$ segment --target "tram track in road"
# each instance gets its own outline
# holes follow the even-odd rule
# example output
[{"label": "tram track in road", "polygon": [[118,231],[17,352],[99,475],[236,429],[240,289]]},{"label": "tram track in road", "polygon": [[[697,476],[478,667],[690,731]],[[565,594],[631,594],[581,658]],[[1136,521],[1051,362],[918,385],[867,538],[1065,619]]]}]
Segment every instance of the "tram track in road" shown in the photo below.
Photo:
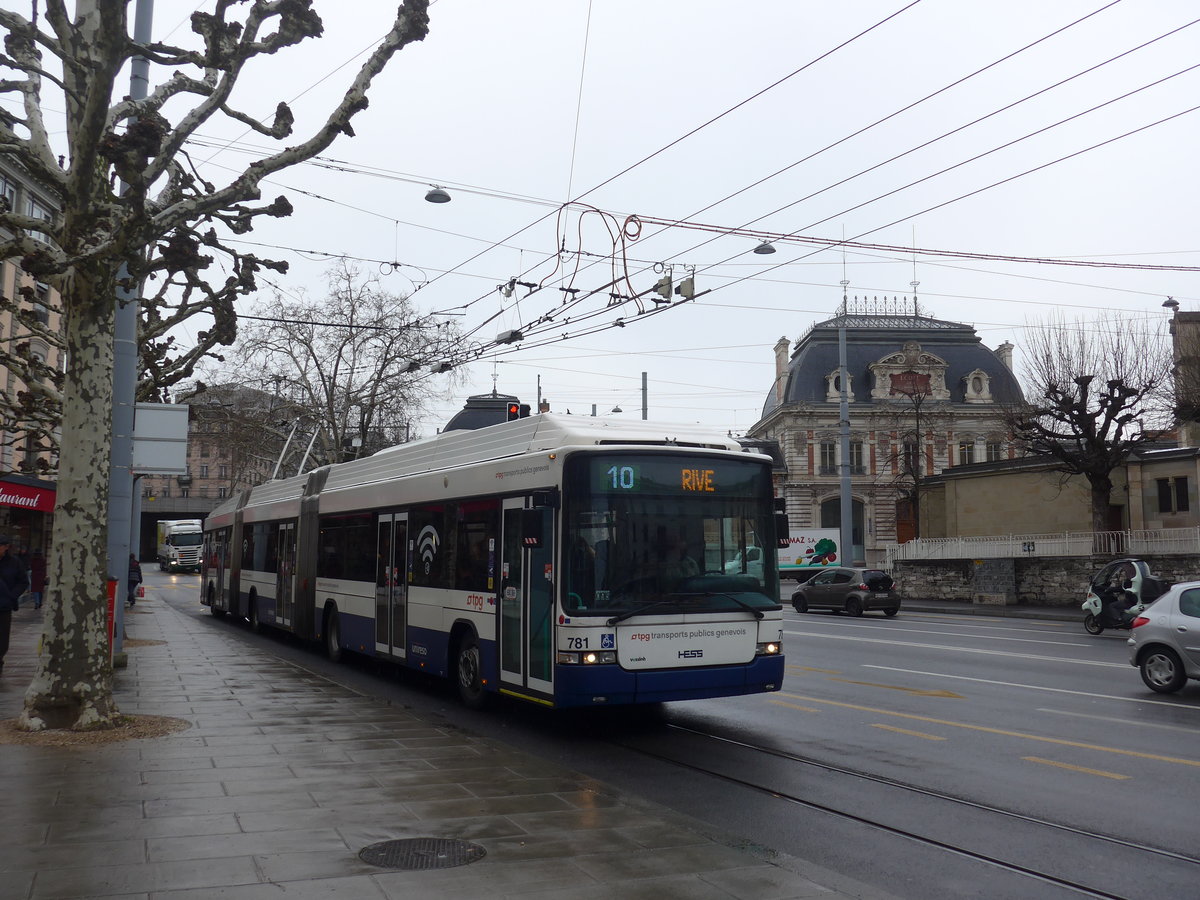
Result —
[{"label": "tram track in road", "polygon": [[[919,845],[936,854],[942,852],[1077,896],[1129,900],[1165,896],[1189,896],[1200,882],[1200,859],[1167,849],[1014,811],[892,778],[680,724],[666,722],[658,733],[609,738],[624,750],[837,819]],[[1137,873],[1154,873],[1139,887]]]}]

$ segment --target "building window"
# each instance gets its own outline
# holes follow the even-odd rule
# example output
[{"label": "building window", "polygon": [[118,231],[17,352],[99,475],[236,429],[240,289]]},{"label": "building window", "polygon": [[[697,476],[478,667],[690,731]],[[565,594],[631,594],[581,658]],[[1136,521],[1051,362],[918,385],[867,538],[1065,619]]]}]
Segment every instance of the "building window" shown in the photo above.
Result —
[{"label": "building window", "polygon": [[851,474],[860,475],[865,474],[864,455],[863,441],[852,441],[850,444],[850,458]]},{"label": "building window", "polygon": [[199,464],[199,477],[205,479],[209,477],[209,468],[208,464]]},{"label": "building window", "polygon": [[1003,452],[1003,444],[999,441],[988,441],[986,445],[987,462],[995,462],[1004,459]]},{"label": "building window", "polygon": [[958,451],[959,453],[959,465],[966,465],[974,462],[974,452],[975,446],[973,441],[963,441],[959,443]]},{"label": "building window", "polygon": [[217,495],[219,499],[223,499],[227,497],[227,488],[223,487],[219,487],[217,491]]},{"label": "building window", "polygon": [[836,474],[837,469],[836,450],[836,444],[832,441],[822,441],[820,444],[820,459],[819,474],[824,475],[831,475]]},{"label": "building window", "polygon": [[210,455],[210,450],[209,445],[205,443],[201,443],[199,449],[199,456],[203,458],[208,458]]},{"label": "building window", "polygon": [[1188,479],[1185,475],[1176,477],[1156,479],[1158,498],[1158,512],[1163,513],[1175,513],[1186,512],[1190,510],[1188,483]]},{"label": "building window", "polygon": [[905,441],[902,450],[902,458],[903,472],[911,474],[919,472],[920,468],[920,463],[919,448],[915,442]]},{"label": "building window", "polygon": [[188,488],[181,488],[179,494],[180,498],[188,498],[190,489]]},{"label": "building window", "polygon": [[228,465],[218,465],[218,477],[222,479],[228,478]]},{"label": "building window", "polygon": [[160,497],[167,498],[171,498],[171,490],[168,482],[159,490],[158,494]]},{"label": "building window", "polygon": [[17,207],[16,201],[17,193],[16,185],[0,174],[0,198],[7,202],[9,211],[16,211]]},{"label": "building window", "polygon": [[[26,208],[27,215],[33,218],[41,219],[48,222],[53,220],[53,215],[50,209],[31,196],[27,201]],[[34,239],[46,243],[50,243],[50,239],[45,233],[38,231],[30,231],[29,236]]]}]

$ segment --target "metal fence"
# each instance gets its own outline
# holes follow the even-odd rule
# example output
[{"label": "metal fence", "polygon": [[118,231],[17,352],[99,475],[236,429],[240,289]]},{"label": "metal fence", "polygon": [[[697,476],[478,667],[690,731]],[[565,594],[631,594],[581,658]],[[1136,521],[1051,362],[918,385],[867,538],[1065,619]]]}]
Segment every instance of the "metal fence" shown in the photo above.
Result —
[{"label": "metal fence", "polygon": [[899,560],[1085,556],[1098,555],[1129,555],[1200,554],[1200,527],[1102,532],[1071,532],[934,539],[918,539],[886,548],[887,566]]}]

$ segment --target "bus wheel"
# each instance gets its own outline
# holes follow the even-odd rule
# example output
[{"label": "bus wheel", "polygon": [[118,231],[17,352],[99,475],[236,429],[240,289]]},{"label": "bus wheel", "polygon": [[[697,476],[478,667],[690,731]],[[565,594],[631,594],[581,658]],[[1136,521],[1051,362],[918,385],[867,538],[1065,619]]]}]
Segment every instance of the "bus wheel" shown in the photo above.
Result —
[{"label": "bus wheel", "polygon": [[482,657],[477,638],[473,633],[463,636],[459,643],[456,664],[458,693],[462,703],[470,709],[480,709],[485,705],[487,698],[482,679]]},{"label": "bus wheel", "polygon": [[342,649],[340,645],[340,625],[337,610],[332,608],[327,615],[325,631],[325,648],[327,657],[333,662],[340,662],[342,655]]},{"label": "bus wheel", "polygon": [[225,617],[225,611],[218,608],[215,602],[215,590],[210,586],[208,592],[208,598],[210,611],[213,616],[214,617],[219,619]]}]

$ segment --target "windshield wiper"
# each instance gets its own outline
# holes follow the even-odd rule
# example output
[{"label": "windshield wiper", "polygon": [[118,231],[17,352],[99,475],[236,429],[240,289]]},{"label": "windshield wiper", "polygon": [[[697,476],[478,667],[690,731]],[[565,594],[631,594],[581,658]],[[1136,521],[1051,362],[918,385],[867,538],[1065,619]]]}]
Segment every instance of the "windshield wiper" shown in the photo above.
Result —
[{"label": "windshield wiper", "polygon": [[727,598],[748,611],[754,614],[755,618],[760,620],[764,618],[765,614],[760,610],[730,593],[709,591],[711,592],[695,592],[704,596],[719,596]]},{"label": "windshield wiper", "polygon": [[659,599],[643,605],[643,606],[623,612],[608,619],[606,623],[610,627],[629,618],[642,614],[653,608],[673,602],[667,599]]}]

